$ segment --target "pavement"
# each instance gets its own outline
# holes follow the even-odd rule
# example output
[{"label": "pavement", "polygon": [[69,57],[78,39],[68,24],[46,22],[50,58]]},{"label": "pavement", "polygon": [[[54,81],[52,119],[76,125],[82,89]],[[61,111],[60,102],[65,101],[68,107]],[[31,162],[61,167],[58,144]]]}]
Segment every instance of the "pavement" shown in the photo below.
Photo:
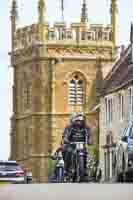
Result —
[{"label": "pavement", "polygon": [[102,200],[119,200],[117,199],[124,200],[133,199],[133,188],[132,190],[133,185],[131,184],[98,184],[90,183],[92,184],[87,184],[79,183],[81,184],[69,183],[65,184],[59,183],[61,184],[57,184],[51,183],[53,184],[38,184],[18,185],[4,185],[6,186],[0,188],[0,200],[52,200]]}]

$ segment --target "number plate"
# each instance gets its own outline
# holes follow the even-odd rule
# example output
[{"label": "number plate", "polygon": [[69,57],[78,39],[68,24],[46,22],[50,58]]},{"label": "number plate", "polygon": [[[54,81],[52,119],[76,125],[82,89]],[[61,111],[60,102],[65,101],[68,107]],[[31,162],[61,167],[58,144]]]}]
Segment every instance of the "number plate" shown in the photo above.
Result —
[{"label": "number plate", "polygon": [[8,174],[5,172],[0,173],[4,176],[6,176]]},{"label": "number plate", "polygon": [[84,145],[81,143],[77,143],[76,146],[77,149],[80,150],[84,148]]}]

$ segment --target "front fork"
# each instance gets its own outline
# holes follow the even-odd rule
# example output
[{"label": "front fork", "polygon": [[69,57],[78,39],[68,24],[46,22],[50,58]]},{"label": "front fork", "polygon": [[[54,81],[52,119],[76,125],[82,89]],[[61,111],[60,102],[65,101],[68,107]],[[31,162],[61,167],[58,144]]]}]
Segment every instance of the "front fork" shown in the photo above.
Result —
[{"label": "front fork", "polygon": [[87,156],[86,151],[82,150],[84,151],[78,151],[80,152],[76,151],[72,154],[72,163],[71,167],[72,177],[75,177],[76,174],[77,178],[80,177],[80,163],[79,163],[81,159],[79,158],[83,157],[84,163],[84,168],[86,171],[87,168],[86,167],[87,161],[86,163],[87,159],[86,160]]},{"label": "front fork", "polygon": [[[76,161],[77,163],[76,164],[79,168],[80,166],[80,162],[83,158],[84,166],[84,170],[86,170],[87,160],[87,155],[85,151],[81,151],[77,153],[77,157]],[[81,158],[82,158],[82,159],[81,160]]]}]

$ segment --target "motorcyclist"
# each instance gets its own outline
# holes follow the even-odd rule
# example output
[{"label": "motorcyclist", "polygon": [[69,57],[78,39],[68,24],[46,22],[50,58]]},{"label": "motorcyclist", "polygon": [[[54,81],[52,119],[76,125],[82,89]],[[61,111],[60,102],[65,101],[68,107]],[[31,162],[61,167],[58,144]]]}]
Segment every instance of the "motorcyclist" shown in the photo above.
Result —
[{"label": "motorcyclist", "polygon": [[86,119],[84,114],[82,113],[73,113],[70,121],[70,125],[68,126],[64,129],[63,138],[62,138],[64,143],[63,148],[63,152],[65,164],[65,172],[66,176],[69,172],[69,170],[71,165],[73,149],[72,145],[69,143],[74,142],[85,142],[87,144],[92,144],[91,132],[89,127],[87,126],[86,125]]}]

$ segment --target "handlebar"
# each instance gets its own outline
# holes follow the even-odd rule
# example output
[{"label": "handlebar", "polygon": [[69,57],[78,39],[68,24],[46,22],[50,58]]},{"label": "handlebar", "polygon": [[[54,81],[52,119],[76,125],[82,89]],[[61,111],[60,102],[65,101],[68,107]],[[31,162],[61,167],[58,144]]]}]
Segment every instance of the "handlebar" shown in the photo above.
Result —
[{"label": "handlebar", "polygon": [[87,144],[84,142],[70,142],[70,144]]}]

